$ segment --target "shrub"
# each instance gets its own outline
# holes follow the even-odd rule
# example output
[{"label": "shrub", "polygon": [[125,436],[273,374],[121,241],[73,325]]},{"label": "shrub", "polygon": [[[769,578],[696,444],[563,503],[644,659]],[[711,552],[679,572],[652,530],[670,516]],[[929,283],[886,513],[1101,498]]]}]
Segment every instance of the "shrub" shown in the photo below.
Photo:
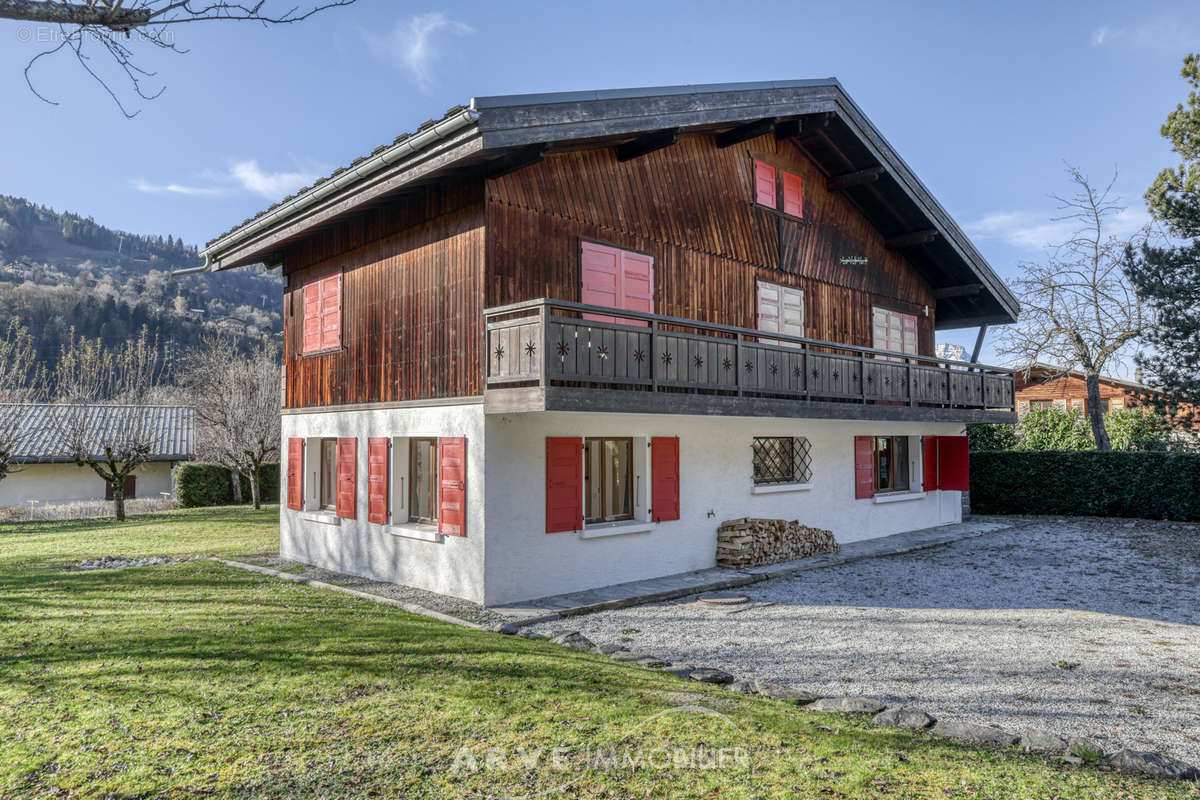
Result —
[{"label": "shrub", "polygon": [[1022,450],[1055,451],[1069,450],[1073,451],[1094,449],[1095,445],[1089,423],[1078,410],[1065,411],[1054,408],[1036,408],[1031,410],[1021,418],[1017,425],[1018,448]]},{"label": "shrub", "polygon": [[995,451],[1016,449],[1018,442],[1015,425],[1004,423],[991,424],[987,423],[973,423],[967,425],[967,434],[970,451]]},{"label": "shrub", "polygon": [[175,490],[176,498],[182,507],[191,507],[225,505],[233,503],[233,496],[229,470],[221,464],[201,462],[185,462],[177,467],[175,473]]},{"label": "shrub", "polygon": [[1052,452],[1009,451],[971,453],[971,503],[973,512],[987,514],[1050,514],[1131,517],[1200,521],[1200,454],[1163,452],[1100,452],[1096,451]]},{"label": "shrub", "polygon": [[1113,450],[1129,451],[1159,451],[1169,449],[1172,439],[1170,426],[1161,414],[1149,409],[1139,408],[1127,408],[1111,412],[1105,418],[1105,424]]},{"label": "shrub", "polygon": [[[280,465],[277,461],[263,464],[260,479],[260,498],[262,503],[279,503],[280,491]],[[244,473],[240,476],[241,494],[244,502],[251,503],[250,484],[249,478]]]}]

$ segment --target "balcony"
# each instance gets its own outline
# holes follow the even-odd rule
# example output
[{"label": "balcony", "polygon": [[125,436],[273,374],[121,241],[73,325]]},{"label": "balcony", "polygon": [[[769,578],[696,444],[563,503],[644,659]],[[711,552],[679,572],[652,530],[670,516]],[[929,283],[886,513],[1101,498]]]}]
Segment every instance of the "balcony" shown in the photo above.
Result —
[{"label": "balcony", "polygon": [[577,411],[947,422],[1016,422],[1012,370],[858,347],[665,316],[542,299],[485,310],[487,365],[485,403],[487,413]]}]

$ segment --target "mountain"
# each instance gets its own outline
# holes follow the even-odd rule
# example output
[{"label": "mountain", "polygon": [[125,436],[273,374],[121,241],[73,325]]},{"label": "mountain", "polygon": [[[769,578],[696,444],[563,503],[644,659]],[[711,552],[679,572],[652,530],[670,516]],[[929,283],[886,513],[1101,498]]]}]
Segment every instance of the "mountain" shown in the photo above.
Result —
[{"label": "mountain", "polygon": [[197,249],[170,235],[142,235],[111,229],[79,214],[55,211],[22,198],[0,195],[0,331],[16,316],[32,331],[42,362],[51,365],[71,330],[114,346],[137,334],[144,325],[170,355],[194,345],[204,332],[227,332],[248,344],[281,334],[282,275],[261,267],[175,277],[173,271],[201,264]]}]

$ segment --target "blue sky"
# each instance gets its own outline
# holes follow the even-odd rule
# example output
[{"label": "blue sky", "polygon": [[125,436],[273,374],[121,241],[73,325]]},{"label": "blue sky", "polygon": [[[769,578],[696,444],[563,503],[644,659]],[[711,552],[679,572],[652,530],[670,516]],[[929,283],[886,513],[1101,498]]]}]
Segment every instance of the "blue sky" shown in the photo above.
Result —
[{"label": "blue sky", "polygon": [[[1116,187],[1130,208],[1122,224],[1133,228],[1145,218],[1141,194],[1157,171],[1175,160],[1158,131],[1166,113],[1186,96],[1179,71],[1184,53],[1200,48],[1200,5],[1194,0],[1128,2],[882,2],[777,4],[766,14],[730,3],[420,3],[363,0],[287,28],[231,23],[178,26],[177,42],[188,54],[147,53],[141,63],[156,72],[166,91],[128,121],[75,63],[62,56],[41,63],[33,75],[39,90],[60,104],[48,106],[29,93],[22,72],[49,32],[25,23],[0,21],[0,107],[4,107],[0,191],[88,215],[109,226],[203,242],[296,188],[474,95],[836,76],[1006,279],[1063,234],[1049,193],[1067,190],[1061,162],[1068,159],[1099,179],[1121,168]],[[946,338],[970,345],[974,334],[963,331]]]}]

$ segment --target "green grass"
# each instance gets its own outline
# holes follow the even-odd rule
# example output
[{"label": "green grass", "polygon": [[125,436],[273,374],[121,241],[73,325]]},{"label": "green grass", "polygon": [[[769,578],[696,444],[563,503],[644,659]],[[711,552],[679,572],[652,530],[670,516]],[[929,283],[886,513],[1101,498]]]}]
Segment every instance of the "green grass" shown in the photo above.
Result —
[{"label": "green grass", "polygon": [[[277,510],[218,509],[145,516],[122,524],[99,522],[0,526],[0,797],[519,797],[570,784],[540,796],[596,798],[726,797],[899,798],[1187,797],[1190,788],[1064,765],[1018,753],[976,749],[739,695],[538,641],[472,631],[334,593],[231,568],[206,560],[110,572],[60,572],[69,563],[105,554],[144,555],[236,554],[270,550],[276,542]],[[608,767],[595,758],[627,747],[660,752],[741,747],[746,760],[724,769]],[[509,754],[505,767],[485,760],[489,750]],[[722,716],[677,709],[682,704],[713,709]]]}]

